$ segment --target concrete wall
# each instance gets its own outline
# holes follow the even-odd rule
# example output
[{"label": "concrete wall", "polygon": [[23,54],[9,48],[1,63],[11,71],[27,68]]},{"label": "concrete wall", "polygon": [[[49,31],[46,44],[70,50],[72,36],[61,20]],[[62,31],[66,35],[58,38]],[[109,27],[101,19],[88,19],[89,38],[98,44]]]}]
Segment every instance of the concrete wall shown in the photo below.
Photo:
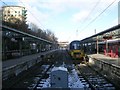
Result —
[{"label": "concrete wall", "polygon": [[11,76],[15,75],[16,76],[23,71],[28,70],[28,69],[41,61],[41,58],[40,57],[38,58],[37,59],[24,62],[21,63],[17,65],[12,66],[8,68],[3,69],[2,72],[2,79],[5,80],[9,78]]},{"label": "concrete wall", "polygon": [[[99,68],[99,72],[104,75],[105,77],[109,79],[113,79],[113,81],[115,81],[115,83],[120,83],[120,66],[114,65],[114,64],[110,64],[107,62],[99,60],[89,57],[90,65],[93,65]],[[113,83],[114,83],[114,82]]]}]

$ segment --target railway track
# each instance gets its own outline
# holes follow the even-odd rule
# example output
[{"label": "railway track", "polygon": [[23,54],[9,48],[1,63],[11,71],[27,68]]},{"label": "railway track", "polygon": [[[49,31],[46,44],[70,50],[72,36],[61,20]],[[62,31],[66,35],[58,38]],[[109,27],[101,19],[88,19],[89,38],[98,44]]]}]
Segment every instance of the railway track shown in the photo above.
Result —
[{"label": "railway track", "polygon": [[79,64],[81,65],[77,66],[77,69],[76,67],[80,80],[85,83],[83,84],[88,87],[88,86],[93,90],[116,90],[115,86],[110,82],[103,76],[97,72],[91,67],[85,64]]},{"label": "railway track", "polygon": [[[52,68],[56,66],[57,67],[61,66],[62,65],[67,68],[68,72],[68,87],[69,89],[75,87],[75,88],[80,87],[79,85],[81,82],[81,84],[84,89],[85,90],[116,90],[115,86],[110,82],[103,76],[97,72],[91,67],[86,64],[74,65],[71,58],[70,58],[69,54],[64,51],[61,51],[57,52],[54,56],[54,60],[52,57],[52,62],[48,63],[44,62],[43,63],[41,66],[37,65],[39,66],[33,69],[36,69],[35,71],[33,70],[34,74],[31,72],[26,75],[30,75],[28,79],[32,79],[32,82],[28,84],[27,84],[29,82],[23,80],[21,85],[22,88],[25,88],[32,90],[41,89],[50,88],[50,74],[52,70]],[[48,61],[51,61],[50,56],[47,56],[49,57],[44,60]],[[18,87],[19,86],[20,86],[20,83],[18,83],[18,85],[15,85],[14,88]],[[26,79],[26,76],[23,78],[21,79]],[[23,87],[25,83],[26,85],[27,86]],[[49,59],[49,60],[45,60],[47,59]],[[79,82],[79,83],[75,83],[78,82]]]},{"label": "railway track", "polygon": [[[3,81],[2,85],[4,86],[2,88],[4,89],[2,90],[7,89],[13,89],[15,88],[18,89],[16,88],[20,89],[18,88],[23,89],[28,88],[31,84],[32,83],[36,82],[37,81],[33,79],[36,79],[37,76],[35,75],[44,76],[45,72],[46,72],[45,67],[46,66],[53,66],[51,65],[55,62],[53,61],[56,60],[59,56],[59,52],[54,52],[54,53],[46,55],[43,60],[34,66],[29,69],[25,71],[24,71],[17,76],[14,76],[14,77],[4,81]],[[52,58],[51,56],[52,54]]]},{"label": "railway track", "polygon": [[71,62],[72,60],[69,61],[70,58],[69,57],[66,53],[67,52],[61,51],[59,51],[59,55],[57,57],[55,62],[50,65],[43,65],[44,69],[44,71],[38,74],[33,78],[35,78],[35,82],[31,84],[28,88],[28,89],[33,90],[42,89],[49,88],[50,90],[50,74],[53,67],[58,67],[62,65],[65,65],[66,68],[68,63],[70,65],[73,63]]},{"label": "railway track", "polygon": [[[68,76],[69,78],[72,74],[73,75],[72,77],[76,76],[77,76],[75,73],[77,72],[78,75],[78,77],[79,78],[75,79],[76,77],[74,79],[72,78],[74,80],[78,80],[79,79],[81,84],[84,85],[84,90],[116,90],[115,86],[110,82],[103,76],[97,72],[91,67],[86,64],[80,64],[80,65],[76,67],[75,68],[73,63],[72,65],[72,60],[70,60],[70,57],[66,54],[63,51],[60,55],[60,56],[58,60],[55,64],[48,67],[47,67],[45,72],[42,77],[41,75],[39,78],[39,79],[36,84],[33,84],[34,87],[32,89],[36,90],[37,89],[45,90],[43,89],[48,88],[50,89],[51,85],[50,87],[50,79],[49,75],[50,76],[49,74],[51,73],[51,70],[55,65],[58,66],[62,64],[64,61],[65,67],[67,67],[69,75]],[[68,86],[68,88],[72,88],[74,87],[74,85],[71,87],[72,86]],[[72,82],[72,83],[72,84],[76,84],[78,84],[73,81]],[[69,73],[72,72],[74,73]],[[77,85],[76,86],[77,89]],[[61,57],[62,56],[64,57]],[[74,67],[71,67],[72,66]]]},{"label": "railway track", "polygon": [[43,68],[44,66],[44,71],[39,74],[37,74],[34,78],[34,79],[36,82],[32,84],[27,88],[31,90],[41,89],[42,85],[43,83],[44,85],[43,81],[44,81],[49,77],[49,73],[48,75],[50,69],[53,67],[53,64],[49,65],[44,65]]}]

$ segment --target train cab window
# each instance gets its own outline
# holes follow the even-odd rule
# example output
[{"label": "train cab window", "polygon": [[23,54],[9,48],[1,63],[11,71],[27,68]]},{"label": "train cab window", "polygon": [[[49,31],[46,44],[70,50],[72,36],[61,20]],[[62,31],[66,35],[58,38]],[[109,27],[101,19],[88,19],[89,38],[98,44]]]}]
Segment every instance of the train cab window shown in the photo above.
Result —
[{"label": "train cab window", "polygon": [[73,53],[76,55],[79,54],[80,55],[82,53],[78,52]]},{"label": "train cab window", "polygon": [[74,44],[74,49],[77,49],[77,44]]},{"label": "train cab window", "polygon": [[80,49],[80,45],[78,44],[73,44],[72,48],[73,46],[73,49]]}]

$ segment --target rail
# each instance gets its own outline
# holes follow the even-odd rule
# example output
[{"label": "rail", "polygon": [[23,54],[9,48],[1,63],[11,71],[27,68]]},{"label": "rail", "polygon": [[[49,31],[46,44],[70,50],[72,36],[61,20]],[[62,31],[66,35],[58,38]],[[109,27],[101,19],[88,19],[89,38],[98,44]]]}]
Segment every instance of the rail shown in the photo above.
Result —
[{"label": "rail", "polygon": [[44,60],[41,60],[47,57],[44,57],[44,58],[40,56],[44,55],[45,55],[45,56],[49,54],[57,51],[59,49],[54,49],[56,50],[53,50],[46,52],[41,53],[40,55],[32,59],[33,60],[24,61],[16,65],[15,65],[8,67],[2,69],[2,80],[5,80],[13,76],[17,76],[19,74],[23,71],[27,70],[36,64]]},{"label": "rail", "polygon": [[105,77],[112,81],[113,81],[113,83],[117,85],[119,88],[120,86],[116,84],[120,83],[120,66],[114,65],[116,64],[111,64],[108,62],[101,60],[95,58],[89,57],[89,59],[92,65],[94,65],[98,67],[101,72],[102,73],[103,73]]},{"label": "rail", "polygon": [[[83,77],[87,82],[90,86],[91,89],[94,90],[115,90],[116,86],[115,88],[114,85],[105,78],[104,77],[103,75],[102,75],[94,69],[93,68],[93,67],[88,65],[84,65],[80,64],[82,65],[78,67],[78,69],[80,73],[80,75],[84,76]],[[107,84],[107,88],[106,86]]]},{"label": "rail", "polygon": [[95,63],[95,65],[96,65],[102,70],[109,71],[109,73],[111,73],[120,78],[120,66],[114,65],[116,64],[111,64],[107,62],[94,58],[93,59]]}]

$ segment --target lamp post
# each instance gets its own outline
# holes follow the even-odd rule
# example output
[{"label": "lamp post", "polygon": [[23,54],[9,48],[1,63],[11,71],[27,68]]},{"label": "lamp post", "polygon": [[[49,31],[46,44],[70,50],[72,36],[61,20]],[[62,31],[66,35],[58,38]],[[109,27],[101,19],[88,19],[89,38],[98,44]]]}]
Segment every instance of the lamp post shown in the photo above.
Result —
[{"label": "lamp post", "polygon": [[[98,40],[96,40],[96,44],[97,54],[99,54],[99,50],[98,39],[98,35],[96,39]],[[96,33],[96,28],[95,30],[95,35]]]},{"label": "lamp post", "polygon": [[99,50],[98,39],[98,35],[97,37],[97,54],[99,54]]}]

